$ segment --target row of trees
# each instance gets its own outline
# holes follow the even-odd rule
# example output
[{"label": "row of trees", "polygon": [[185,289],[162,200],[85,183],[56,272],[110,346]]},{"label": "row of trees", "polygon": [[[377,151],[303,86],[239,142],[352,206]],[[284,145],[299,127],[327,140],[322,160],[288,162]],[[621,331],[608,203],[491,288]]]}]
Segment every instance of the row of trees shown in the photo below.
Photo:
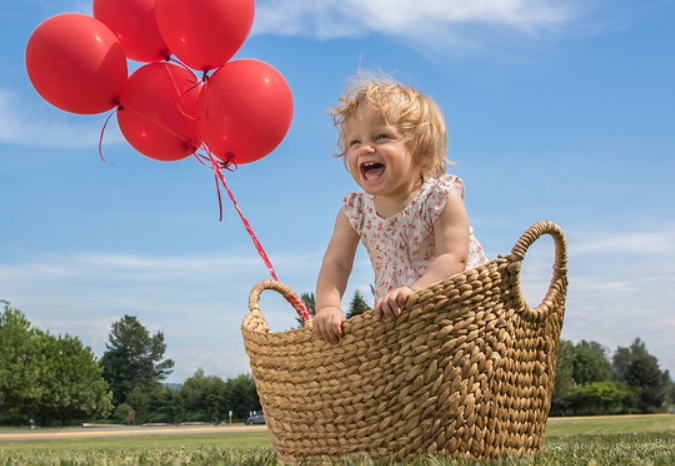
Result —
[{"label": "row of trees", "polygon": [[[354,293],[353,297],[347,312],[346,317],[348,319],[352,317],[363,313],[371,308],[367,303],[362,293],[357,289]],[[304,303],[311,315],[316,315],[316,307],[315,294],[312,292],[304,292],[299,296]],[[298,327],[302,327],[302,320],[297,316]],[[371,284],[371,291],[374,295],[374,290]]]},{"label": "row of trees", "polygon": [[555,391],[553,396],[551,415],[568,415],[650,413],[661,411],[669,404],[675,402],[675,386],[668,370],[661,371],[657,358],[649,353],[644,342],[638,338],[628,347],[618,346],[611,358],[607,349],[596,342],[582,341],[576,344],[566,340],[561,340],[556,371]]},{"label": "row of trees", "polygon": [[[633,413],[648,413],[663,410],[666,405],[675,402],[675,386],[668,371],[661,371],[656,357],[649,353],[643,340],[637,339],[628,347],[618,347],[611,357],[608,349],[596,342],[582,341],[576,344],[566,340],[561,341],[556,373],[556,381],[552,404],[551,415],[577,414],[581,415]],[[369,307],[360,291],[356,289],[348,310],[347,318],[363,313]],[[302,293],[301,297],[312,315],[316,314],[314,293]]]},{"label": "row of trees", "polygon": [[84,346],[78,338],[69,336],[56,336],[33,327],[22,313],[5,305],[4,311],[0,316],[0,421],[7,423],[27,423],[28,419],[34,419],[44,425],[56,419],[65,426],[74,418],[107,417],[113,408],[110,390],[103,376],[103,370],[90,348]]},{"label": "row of trees", "polygon": [[[671,378],[669,371],[661,371],[657,358],[648,352],[645,343],[638,338],[628,347],[618,347],[611,357],[608,349],[596,342],[582,341],[576,344],[564,339],[560,342],[555,385],[551,411],[552,416],[605,414],[648,413],[662,411],[668,404],[675,403],[675,384]],[[356,289],[348,310],[347,318],[362,313],[369,308],[361,292]],[[315,314],[315,297],[313,293],[302,293],[301,297],[311,314]]]},{"label": "row of trees", "polygon": [[[100,361],[76,336],[57,336],[33,327],[22,312],[6,305],[0,316],[0,423],[25,425],[30,418],[42,425],[58,423],[66,425],[73,421],[108,419],[117,422],[128,422],[132,412],[136,423],[175,423],[193,421],[216,422],[228,419],[230,411],[236,420],[246,419],[249,413],[261,409],[252,375],[244,375],[228,380],[205,375],[201,369],[179,386],[168,386],[163,383],[173,370],[174,362],[164,357],[166,346],[162,332],[151,335],[135,317],[126,315],[112,324],[106,349]],[[611,357],[609,350],[596,342],[582,341],[576,344],[566,340],[561,340],[551,415],[613,414],[639,412],[646,413],[659,411],[675,400],[675,386],[668,371],[661,371],[657,359],[648,352],[644,342],[637,338],[629,347],[618,347]],[[349,307],[348,318],[363,312],[369,308],[362,294],[356,291]],[[301,297],[313,315],[315,302],[313,293],[303,293]]]},{"label": "row of trees", "polygon": [[229,379],[225,381],[217,376],[207,376],[200,368],[193,376],[187,379],[180,386],[158,385],[148,391],[137,387],[131,390],[125,401],[117,406],[111,418],[118,423],[130,422],[128,415],[133,410],[135,423],[162,423],[177,424],[183,422],[206,422],[215,424],[228,421],[231,411],[233,420],[244,421],[252,411],[257,411],[261,409],[253,377],[248,374]]},{"label": "row of trees", "polygon": [[164,357],[166,346],[162,332],[151,335],[135,317],[126,315],[113,323],[106,349],[100,361],[76,336],[55,336],[32,326],[23,313],[6,305],[0,316],[0,423],[24,425],[31,419],[43,426],[54,424],[67,425],[73,421],[110,419],[116,422],[124,422],[134,419],[137,423],[154,422],[177,423],[191,421],[215,422],[228,419],[231,410],[235,419],[243,419],[260,406],[253,379],[249,374],[225,381],[216,376],[207,376],[200,370],[178,387],[167,386],[162,383],[172,371],[175,362]]}]

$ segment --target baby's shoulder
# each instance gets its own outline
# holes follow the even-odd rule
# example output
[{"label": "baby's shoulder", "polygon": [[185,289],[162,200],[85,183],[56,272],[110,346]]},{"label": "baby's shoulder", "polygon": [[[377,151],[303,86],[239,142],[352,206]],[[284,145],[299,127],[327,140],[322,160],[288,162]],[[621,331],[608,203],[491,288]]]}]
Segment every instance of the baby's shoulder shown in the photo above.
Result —
[{"label": "baby's shoulder", "polygon": [[446,197],[451,192],[457,192],[463,199],[464,195],[464,183],[461,178],[453,174],[445,174],[439,177],[429,180],[429,195],[432,197]]},{"label": "baby's shoulder", "polygon": [[345,195],[343,199],[343,210],[348,216],[353,215],[361,215],[365,212],[373,210],[373,200],[371,196],[363,192],[353,192]]},{"label": "baby's shoulder", "polygon": [[343,199],[343,206],[346,208],[351,208],[362,205],[364,201],[364,193],[360,192],[352,192],[345,195]]}]

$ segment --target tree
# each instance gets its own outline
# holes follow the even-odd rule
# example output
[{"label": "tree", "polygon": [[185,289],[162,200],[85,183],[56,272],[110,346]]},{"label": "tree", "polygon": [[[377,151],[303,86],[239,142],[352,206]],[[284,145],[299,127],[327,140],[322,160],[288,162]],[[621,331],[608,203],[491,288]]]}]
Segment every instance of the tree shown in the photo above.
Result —
[{"label": "tree", "polygon": [[[667,389],[668,401],[671,404],[675,404],[675,382],[671,377],[669,371],[665,371],[665,376],[670,381],[667,385]],[[675,406],[670,408],[673,413],[672,408],[675,408]]]},{"label": "tree", "polygon": [[300,297],[303,302],[311,315],[315,315],[316,311],[315,293],[311,292],[303,292]]},{"label": "tree", "polygon": [[360,314],[370,309],[363,296],[361,292],[357,289],[354,294],[347,316],[347,319]]},{"label": "tree", "polygon": [[620,414],[628,411],[635,405],[638,394],[638,390],[618,381],[600,381],[586,384],[575,389],[569,396],[569,404],[575,414]]},{"label": "tree", "polygon": [[[316,313],[316,309],[315,296],[313,292],[304,292],[299,296],[305,305],[310,315],[314,316]],[[304,324],[299,316],[296,319],[299,328],[302,328]]]},{"label": "tree", "polygon": [[613,359],[613,365],[617,380],[639,389],[639,400],[637,406],[640,411],[644,413],[653,412],[662,408],[666,400],[668,384],[666,378],[666,374],[660,370],[657,359],[647,351],[646,344],[637,337],[629,348],[618,347]]},{"label": "tree", "polygon": [[576,344],[561,339],[558,357],[555,386],[551,409],[551,415],[563,415],[570,410],[578,414],[602,414],[635,411],[640,390],[630,383],[626,377],[614,377],[615,373],[628,373],[633,357],[629,348],[619,348],[610,363],[607,349],[596,342],[583,340]]},{"label": "tree", "polygon": [[74,417],[107,416],[111,408],[110,400],[111,396],[106,383],[102,377],[102,370],[91,349],[84,346],[78,338],[69,336],[55,336],[33,327],[21,311],[6,306],[0,317],[0,411],[4,420],[14,423],[24,423],[33,418],[38,419],[43,426],[57,418],[64,426]]},{"label": "tree", "polygon": [[[346,318],[349,318],[362,313],[371,308],[366,302],[362,294],[359,290],[356,289]],[[314,293],[305,292],[300,295],[301,300],[303,301],[309,312],[312,316],[316,315],[316,305]],[[296,321],[299,323],[298,327],[302,329],[303,324],[300,318],[296,316]],[[374,286],[370,286],[372,292],[374,293]]]},{"label": "tree", "polygon": [[555,383],[551,406],[551,415],[556,416],[561,416],[565,414],[569,406],[569,397],[577,385],[574,379],[574,344],[568,340],[561,339],[560,342],[556,367]]},{"label": "tree", "polygon": [[4,310],[0,316],[0,418],[11,423],[22,423],[35,415],[35,406],[42,396],[44,390],[40,382],[40,370],[42,359],[37,341],[41,331],[32,327],[29,321],[20,310],[11,308],[5,303]]},{"label": "tree", "polygon": [[582,340],[574,347],[573,366],[573,375],[575,382],[579,385],[583,385],[595,382],[602,382],[611,380],[612,376],[612,367],[607,355],[608,350],[598,343],[593,341],[589,342]]},{"label": "tree", "polygon": [[200,421],[216,423],[228,417],[229,403],[227,389],[227,384],[220,378],[216,376],[204,376],[204,370],[200,369],[195,372],[193,377],[187,379],[181,388],[180,393],[182,398],[185,411],[186,420],[193,421]]},{"label": "tree", "polygon": [[260,401],[257,392],[253,376],[249,374],[245,375],[243,374],[233,379],[228,379],[227,384],[229,405],[233,411],[234,417],[241,419],[246,419],[251,411],[257,411],[261,409]]},{"label": "tree", "polygon": [[103,375],[113,391],[113,403],[117,405],[124,402],[134,388],[150,391],[156,387],[172,373],[174,361],[170,359],[163,359],[166,348],[163,333],[159,331],[151,336],[148,331],[134,316],[124,315],[119,321],[113,322],[106,349],[101,360]]},{"label": "tree", "polygon": [[150,394],[149,401],[146,406],[147,416],[142,416],[140,419],[147,418],[147,422],[166,423],[172,423],[181,422],[189,420],[185,414],[185,407],[181,396],[180,389],[175,387],[162,385],[153,390]]},{"label": "tree", "polygon": [[618,346],[614,353],[612,357],[612,366],[614,377],[615,379],[625,383],[626,382],[630,364],[632,357],[630,348]]},{"label": "tree", "polygon": [[58,419],[62,426],[68,425],[73,418],[107,417],[112,409],[112,394],[102,376],[102,369],[90,348],[84,346],[78,338],[67,335],[63,336],[55,336],[44,332],[40,337],[40,352],[44,355],[40,378],[43,388],[42,395],[36,405],[41,425],[47,425],[51,419]]}]

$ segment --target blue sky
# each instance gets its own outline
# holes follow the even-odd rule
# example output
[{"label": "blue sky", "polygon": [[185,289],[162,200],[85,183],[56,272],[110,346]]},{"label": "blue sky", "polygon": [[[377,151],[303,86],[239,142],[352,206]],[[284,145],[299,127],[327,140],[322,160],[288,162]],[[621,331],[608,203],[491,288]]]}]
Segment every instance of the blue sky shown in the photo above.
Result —
[{"label": "blue sky", "polygon": [[[285,76],[294,94],[295,116],[287,137],[272,154],[225,177],[281,280],[299,292],[311,292],[342,196],[356,187],[340,161],[332,157],[337,135],[325,110],[334,105],[349,76],[359,69],[383,69],[437,99],[446,116],[450,139],[449,158],[458,163],[449,169],[466,181],[466,204],[476,234],[491,258],[508,252],[527,226],[547,218],[561,224],[568,238],[570,283],[563,339],[597,341],[612,351],[640,337],[665,369],[675,372],[675,77],[675,2],[671,0],[479,0],[471,2],[430,0],[326,0],[321,2],[258,0],[253,31],[236,56],[266,60]],[[101,356],[113,321],[128,313],[135,316],[152,332],[164,331],[167,353],[177,363],[170,381],[179,383],[199,369],[224,378],[250,372],[240,332],[251,286],[270,276],[231,204],[225,198],[223,222],[219,216],[213,173],[192,158],[172,163],[156,162],[137,153],[122,139],[113,117],[105,132],[102,163],[98,153],[99,137],[107,115],[73,115],[52,107],[35,92],[25,72],[24,53],[29,34],[44,20],[63,11],[91,14],[91,2],[67,0],[17,0],[0,4],[0,276],[0,297],[23,311],[34,325],[55,334],[74,334]],[[531,304],[538,304],[547,287],[554,257],[549,237],[537,241],[526,255],[523,290]],[[294,311],[271,291],[263,295],[262,308],[273,331],[295,326]],[[366,291],[373,278],[366,255],[360,251],[343,305],[347,307],[356,288]]]}]

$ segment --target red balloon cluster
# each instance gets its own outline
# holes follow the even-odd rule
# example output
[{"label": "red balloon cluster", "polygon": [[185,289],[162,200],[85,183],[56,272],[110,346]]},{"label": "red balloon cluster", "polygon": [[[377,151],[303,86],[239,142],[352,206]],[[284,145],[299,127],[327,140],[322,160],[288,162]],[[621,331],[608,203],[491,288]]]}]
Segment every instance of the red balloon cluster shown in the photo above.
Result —
[{"label": "red balloon cluster", "polygon": [[[93,17],[76,13],[63,13],[47,19],[34,30],[26,46],[26,68],[32,84],[43,98],[60,109],[77,114],[96,114],[115,108],[120,129],[131,146],[144,155],[157,160],[176,161],[189,156],[201,148],[227,163],[239,164],[252,162],[266,156],[280,144],[290,128],[293,112],[293,99],[288,83],[276,69],[263,61],[252,59],[231,60],[244,43],[252,27],[255,9],[254,0],[93,0]],[[144,63],[129,76],[127,59]],[[203,73],[199,80],[194,72]]]}]

